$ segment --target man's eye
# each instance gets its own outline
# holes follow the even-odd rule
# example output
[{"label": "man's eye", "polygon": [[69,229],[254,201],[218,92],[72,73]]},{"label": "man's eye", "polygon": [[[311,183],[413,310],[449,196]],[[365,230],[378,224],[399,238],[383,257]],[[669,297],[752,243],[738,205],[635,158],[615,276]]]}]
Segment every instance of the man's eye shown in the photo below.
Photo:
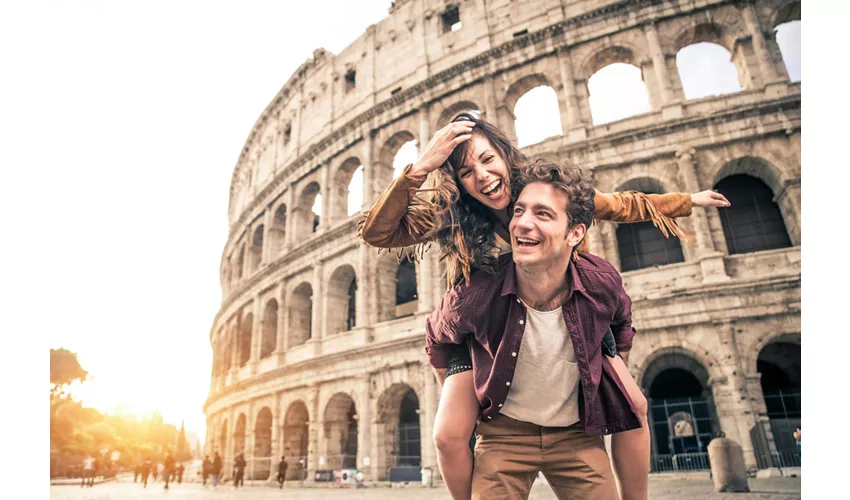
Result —
[{"label": "man's eye", "polygon": [[550,218],[550,214],[547,212],[538,212],[538,216],[546,218]]},{"label": "man's eye", "polygon": [[517,207],[513,210],[514,215],[518,215],[521,214],[522,211],[521,208]]}]

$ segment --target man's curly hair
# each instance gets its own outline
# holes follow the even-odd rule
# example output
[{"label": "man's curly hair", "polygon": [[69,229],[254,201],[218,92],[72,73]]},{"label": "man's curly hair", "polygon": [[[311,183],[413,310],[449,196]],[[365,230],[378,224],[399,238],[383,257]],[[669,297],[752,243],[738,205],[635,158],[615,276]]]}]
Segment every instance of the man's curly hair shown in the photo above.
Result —
[{"label": "man's curly hair", "polygon": [[555,162],[539,159],[527,166],[519,169],[514,179],[514,188],[512,192],[512,198],[515,202],[524,188],[532,183],[539,182],[553,185],[557,189],[567,194],[569,200],[566,209],[568,217],[568,227],[573,227],[578,224],[584,224],[589,229],[593,219],[595,208],[594,198],[595,194],[590,173],[583,170],[579,167],[563,161]]}]

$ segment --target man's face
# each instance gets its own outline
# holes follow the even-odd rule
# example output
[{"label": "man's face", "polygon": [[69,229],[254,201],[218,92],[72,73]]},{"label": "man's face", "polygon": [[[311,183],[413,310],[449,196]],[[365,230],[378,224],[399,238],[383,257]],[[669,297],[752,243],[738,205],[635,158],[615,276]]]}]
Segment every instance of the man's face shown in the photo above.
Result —
[{"label": "man's face", "polygon": [[513,216],[510,223],[511,243],[514,261],[520,266],[545,266],[558,261],[567,262],[574,246],[578,244],[585,235],[586,229],[585,224],[578,224],[568,229],[568,195],[548,183],[536,182],[524,187],[514,207]]}]

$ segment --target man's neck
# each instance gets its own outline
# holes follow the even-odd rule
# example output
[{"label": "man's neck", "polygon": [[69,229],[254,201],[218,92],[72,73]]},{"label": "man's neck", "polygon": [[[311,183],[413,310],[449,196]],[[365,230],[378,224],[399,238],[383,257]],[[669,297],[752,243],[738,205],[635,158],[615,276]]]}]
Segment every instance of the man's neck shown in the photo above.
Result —
[{"label": "man's neck", "polygon": [[548,311],[556,309],[561,306],[568,284],[566,271],[569,264],[569,259],[560,259],[553,265],[548,264],[533,266],[515,266],[519,298],[533,309],[541,311]]}]

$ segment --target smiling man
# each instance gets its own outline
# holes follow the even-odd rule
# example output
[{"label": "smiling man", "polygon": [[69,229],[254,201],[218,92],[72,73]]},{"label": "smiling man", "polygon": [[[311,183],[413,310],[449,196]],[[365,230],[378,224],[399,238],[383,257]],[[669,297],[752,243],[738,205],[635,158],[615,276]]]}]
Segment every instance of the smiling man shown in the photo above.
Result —
[{"label": "smiling man", "polygon": [[474,499],[527,498],[535,477],[542,471],[559,498],[612,499],[619,497],[601,435],[640,428],[639,418],[609,360],[602,354],[601,341],[610,325],[620,351],[628,352],[635,332],[631,326],[631,305],[617,270],[601,258],[583,253],[573,260],[573,251],[584,237],[594,214],[594,191],[588,175],[574,166],[540,162],[523,169],[517,183],[518,196],[510,223],[512,255],[502,257],[496,274],[475,272],[469,285],[460,285],[450,290],[426,323],[426,349],[433,368],[445,369],[452,344],[470,343],[476,392],[482,409],[477,433],[472,490]]}]

